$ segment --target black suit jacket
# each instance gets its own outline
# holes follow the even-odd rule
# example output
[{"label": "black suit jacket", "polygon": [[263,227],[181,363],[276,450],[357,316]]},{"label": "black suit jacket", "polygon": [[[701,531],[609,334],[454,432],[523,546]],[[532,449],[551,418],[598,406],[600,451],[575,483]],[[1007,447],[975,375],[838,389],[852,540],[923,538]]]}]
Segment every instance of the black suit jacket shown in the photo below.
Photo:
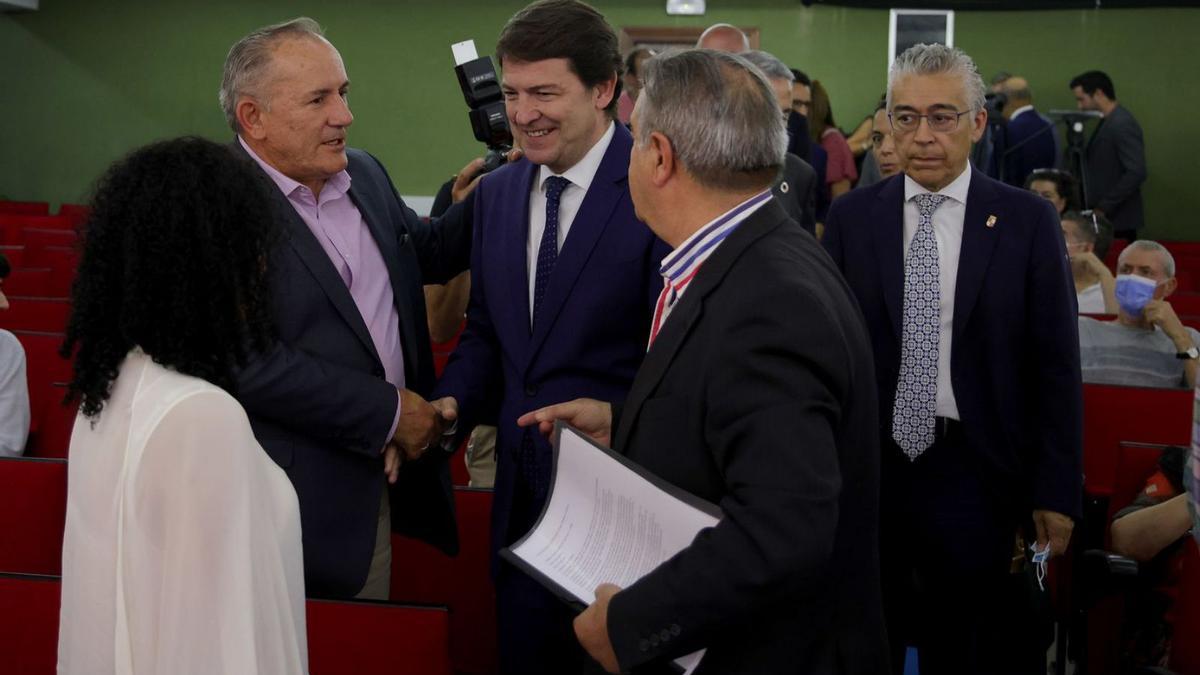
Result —
[{"label": "black suit jacket", "polygon": [[[1016,513],[1039,507],[1079,518],[1082,494],[1081,454],[1082,396],[1074,289],[1057,214],[1049,203],[1030,192],[1000,183],[975,170],[972,174],[967,200],[954,303],[951,367],[951,382],[973,462],[995,500]],[[900,364],[903,297],[903,225],[904,175],[844,195],[831,207],[823,243],[856,295],[871,334],[879,397],[880,429],[884,452],[901,452],[891,439],[891,421]]]},{"label": "black suit jacket", "polygon": [[1023,187],[1026,179],[1031,172],[1040,168],[1055,168],[1057,161],[1057,147],[1055,130],[1052,122],[1040,116],[1036,109],[1030,109],[1009,121],[1005,127],[1004,168],[1004,183],[1018,187]]},{"label": "black suit jacket", "polygon": [[785,166],[772,187],[773,194],[790,217],[795,220],[809,233],[814,234],[816,222],[815,215],[817,187],[817,175],[815,169],[804,160],[790,152],[785,155]]},{"label": "black suit jacket", "polygon": [[1140,229],[1144,222],[1142,195],[1140,189],[1147,176],[1142,128],[1131,113],[1122,106],[1118,106],[1103,119],[1093,134],[1086,149],[1087,184],[1088,206],[1102,210],[1118,231]]},{"label": "black suit jacket", "polygon": [[[303,534],[306,589],[309,595],[342,597],[355,595],[364,584],[374,549],[383,478],[381,453],[396,413],[398,392],[387,380],[366,325],[342,279],[322,247],[281,191],[235,141],[233,149],[254,166],[267,188],[285,236],[270,261],[277,341],[268,352],[256,355],[239,376],[237,396],[247,412],[259,443],[290,477],[299,497]],[[427,397],[435,378],[421,285],[444,282],[468,266],[471,236],[469,210],[456,204],[438,224],[423,223],[400,199],[384,169],[374,156],[349,148],[350,196],[367,223],[386,264],[399,316],[407,388]],[[450,553],[457,550],[452,493],[444,453],[428,453],[421,461],[406,464],[390,493],[393,530],[428,540]]]},{"label": "black suit jacket", "polygon": [[701,533],[690,547],[614,597],[608,613],[608,630],[621,666],[626,669],[708,648],[699,673],[881,673],[887,670],[878,563],[878,445],[873,374],[868,335],[849,290],[819,245],[771,199],[729,235],[704,264],[665,323],[639,371],[617,421],[614,448],[676,486],[720,506],[724,517],[717,526]]}]

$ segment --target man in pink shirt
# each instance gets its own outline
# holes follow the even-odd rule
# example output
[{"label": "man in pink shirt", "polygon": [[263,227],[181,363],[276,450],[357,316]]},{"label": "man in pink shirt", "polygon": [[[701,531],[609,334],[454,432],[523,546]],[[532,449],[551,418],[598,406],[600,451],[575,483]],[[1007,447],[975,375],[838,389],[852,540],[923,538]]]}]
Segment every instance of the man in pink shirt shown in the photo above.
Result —
[{"label": "man in pink shirt", "polygon": [[443,283],[468,266],[471,236],[468,210],[455,206],[438,223],[424,223],[401,201],[382,165],[368,153],[346,147],[347,129],[354,119],[347,102],[349,83],[340,55],[312,19],[301,18],[254,31],[230,48],[219,97],[231,128],[238,134],[232,148],[260,168],[285,234],[270,262],[278,342],[243,370],[236,393],[249,415],[259,442],[290,477],[300,499],[307,590],[310,595],[388,598],[391,529],[424,539],[452,553],[457,547],[449,476],[443,452],[425,452],[441,438],[441,416],[425,399],[433,384],[433,368],[421,284]]}]

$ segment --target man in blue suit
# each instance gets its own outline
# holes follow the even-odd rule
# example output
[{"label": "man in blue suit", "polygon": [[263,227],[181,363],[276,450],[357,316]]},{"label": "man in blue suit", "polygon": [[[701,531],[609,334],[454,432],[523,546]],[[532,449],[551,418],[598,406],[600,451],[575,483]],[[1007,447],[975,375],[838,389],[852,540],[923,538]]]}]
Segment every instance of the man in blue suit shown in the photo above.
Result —
[{"label": "man in blue suit", "polygon": [[1052,121],[1045,117],[1034,107],[1031,89],[1027,81],[1021,77],[1013,76],[1001,83],[1001,91],[1007,99],[1001,112],[1007,120],[1005,128],[1003,150],[1003,180],[1010,185],[1023,188],[1026,179],[1033,170],[1041,168],[1055,168],[1059,154],[1058,138]]},{"label": "man in blue suit", "polygon": [[985,128],[984,85],[971,59],[961,51],[940,45],[916,45],[897,58],[889,75],[888,108],[897,150],[907,167],[904,174],[846,195],[831,207],[824,244],[856,295],[872,337],[879,399],[881,446],[881,554],[885,610],[895,673],[902,672],[904,646],[918,645],[922,675],[986,673],[999,662],[1001,646],[987,621],[998,614],[1017,531],[1028,524],[1028,541],[1040,551],[1063,552],[1081,508],[1081,387],[1073,286],[1054,208],[1036,195],[996,182],[968,165],[971,144]]},{"label": "man in blue suit", "polygon": [[[503,28],[496,47],[509,121],[524,158],[485,177],[477,188],[471,271],[472,284],[467,326],[436,390],[435,405],[458,417],[459,431],[465,432],[478,422],[498,426],[496,476],[492,518],[493,550],[510,544],[528,531],[545,503],[551,473],[552,451],[541,434],[516,427],[518,416],[551,403],[583,396],[610,401],[624,398],[645,353],[653,303],[663,285],[657,269],[668,250],[634,214],[627,177],[632,138],[623,125],[614,123],[622,63],[615,33],[596,10],[575,0],[544,0],[519,11]],[[573,634],[571,609],[513,566],[494,561],[502,673],[566,673],[582,668],[583,655]]]}]

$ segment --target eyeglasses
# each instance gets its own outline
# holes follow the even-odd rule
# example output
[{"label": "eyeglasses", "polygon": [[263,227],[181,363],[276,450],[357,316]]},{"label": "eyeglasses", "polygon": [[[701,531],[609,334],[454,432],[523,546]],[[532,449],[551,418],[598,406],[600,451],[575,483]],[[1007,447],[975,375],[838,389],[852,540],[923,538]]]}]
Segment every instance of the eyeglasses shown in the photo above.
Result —
[{"label": "eyeglasses", "polygon": [[1089,209],[1090,210],[1084,210],[1079,212],[1080,216],[1087,218],[1090,218],[1093,230],[1093,232],[1098,235],[1100,231],[1097,217],[1094,211]]},{"label": "eyeglasses", "polygon": [[968,110],[963,112],[943,111],[931,113],[927,115],[920,115],[913,112],[889,112],[888,116],[894,129],[903,132],[913,132],[918,129],[922,118],[927,120],[929,128],[935,132],[951,132],[957,129],[961,116],[972,113]]}]

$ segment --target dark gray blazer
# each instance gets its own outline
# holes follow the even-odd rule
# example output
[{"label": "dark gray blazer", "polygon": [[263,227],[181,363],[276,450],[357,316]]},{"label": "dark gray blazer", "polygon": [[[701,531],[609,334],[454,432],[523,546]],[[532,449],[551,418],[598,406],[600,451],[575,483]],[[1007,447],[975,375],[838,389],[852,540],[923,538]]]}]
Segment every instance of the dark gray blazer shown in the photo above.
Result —
[{"label": "dark gray blazer", "polygon": [[1144,221],[1142,197],[1140,187],[1147,176],[1142,128],[1130,112],[1122,106],[1118,106],[1102,120],[1090,139],[1086,152],[1088,207],[1101,209],[1112,222],[1116,231],[1141,229]]},{"label": "dark gray blazer", "polygon": [[[283,239],[270,260],[273,310],[278,340],[268,352],[256,355],[239,375],[237,397],[248,413],[256,437],[271,458],[285,470],[298,494],[302,524],[306,592],[311,596],[349,597],[362,590],[374,550],[381,492],[384,487],[382,450],[395,417],[398,393],[387,381],[368,329],[347,288],[323,248],[280,190],[235,141],[233,151],[252,163],[271,195],[272,206],[283,229]],[[423,222],[399,197],[380,162],[364,151],[348,149],[351,198],[367,223],[386,264],[398,312],[407,388],[427,397],[435,384],[422,284],[444,282],[468,267],[471,238],[469,200],[447,212],[441,221]],[[418,462],[406,463],[390,493],[393,530],[429,541],[450,553],[458,550],[452,491],[444,453],[428,453]]]},{"label": "dark gray blazer", "polygon": [[789,152],[786,156],[785,166],[772,188],[773,195],[790,217],[795,220],[808,232],[815,235],[815,205],[817,185],[817,175],[813,167],[804,160]]}]

